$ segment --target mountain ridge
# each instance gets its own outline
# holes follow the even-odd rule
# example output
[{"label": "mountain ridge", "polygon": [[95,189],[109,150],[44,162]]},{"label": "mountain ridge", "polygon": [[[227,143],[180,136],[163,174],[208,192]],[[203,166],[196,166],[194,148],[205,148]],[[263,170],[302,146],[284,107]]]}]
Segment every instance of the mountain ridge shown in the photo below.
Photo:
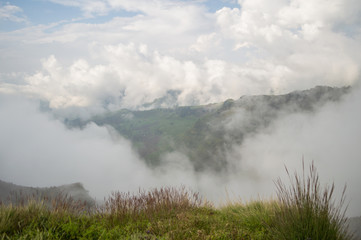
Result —
[{"label": "mountain ridge", "polygon": [[100,126],[109,126],[113,128],[122,136],[132,142],[134,148],[150,167],[156,167],[162,164],[162,159],[165,154],[176,151],[181,153],[191,161],[196,171],[210,170],[215,171],[224,171],[227,167],[227,153],[235,144],[241,145],[246,137],[264,130],[282,116],[297,113],[311,114],[317,109],[328,103],[340,101],[344,95],[350,92],[351,87],[339,87],[317,86],[308,90],[296,91],[287,94],[277,95],[260,95],[242,96],[237,100],[229,99],[223,102],[196,106],[177,106],[170,108],[159,108],[144,110],[133,110],[123,109],[98,115],[80,123],[78,118],[73,123],[69,121],[65,123],[69,126],[83,127],[90,123],[94,123]]}]

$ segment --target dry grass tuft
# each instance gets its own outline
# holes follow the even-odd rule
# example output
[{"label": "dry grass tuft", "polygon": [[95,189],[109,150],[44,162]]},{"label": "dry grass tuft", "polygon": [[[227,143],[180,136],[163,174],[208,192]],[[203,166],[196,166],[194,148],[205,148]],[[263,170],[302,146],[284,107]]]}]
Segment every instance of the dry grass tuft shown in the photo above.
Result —
[{"label": "dry grass tuft", "polygon": [[274,224],[271,228],[274,235],[277,239],[332,239],[341,240],[352,239],[352,236],[348,233],[347,229],[345,213],[346,209],[343,206],[345,202],[345,195],[346,185],[343,191],[340,201],[337,203],[333,198],[335,188],[334,183],[327,187],[321,188],[318,174],[313,162],[310,166],[309,171],[309,175],[305,177],[304,161],[302,176],[299,176],[296,172],[292,176],[287,169],[286,170],[291,184],[288,188],[279,178],[275,183],[277,188],[277,194],[279,201],[279,210],[276,211]]},{"label": "dry grass tuft", "polygon": [[129,193],[113,192],[109,198],[105,202],[104,211],[112,216],[116,216],[119,218],[129,217],[134,218],[141,216],[152,217],[153,215],[165,213],[184,211],[188,210],[192,208],[196,208],[207,205],[208,203],[202,199],[198,193],[191,192],[183,187],[179,188],[163,187],[158,189],[156,188],[149,191],[140,190],[137,194]]}]

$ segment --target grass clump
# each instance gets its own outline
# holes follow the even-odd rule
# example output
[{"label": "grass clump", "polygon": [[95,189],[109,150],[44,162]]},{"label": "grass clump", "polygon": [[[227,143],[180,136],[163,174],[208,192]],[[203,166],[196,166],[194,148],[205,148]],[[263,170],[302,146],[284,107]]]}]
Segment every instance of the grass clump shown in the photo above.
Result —
[{"label": "grass clump", "polygon": [[337,203],[333,198],[335,186],[333,182],[330,186],[321,187],[317,171],[313,162],[309,168],[309,175],[305,176],[304,162],[302,166],[303,171],[301,176],[298,174],[291,175],[286,167],[286,169],[291,185],[287,187],[279,178],[276,182],[278,201],[279,199],[279,207],[274,216],[274,222],[271,228],[272,235],[274,239],[322,239],[326,240],[330,239],[341,240],[351,239],[353,237],[348,233],[346,223],[347,219],[345,215],[346,208],[342,209],[345,201],[345,195],[346,185],[343,191],[340,201]]},{"label": "grass clump", "polygon": [[104,211],[114,217],[122,219],[125,218],[145,218],[149,219],[155,216],[186,211],[192,209],[200,207],[207,204],[199,195],[199,193],[195,193],[188,191],[183,187],[179,189],[167,187],[165,188],[156,188],[150,191],[139,190],[138,194],[114,192],[111,195],[105,202]]}]

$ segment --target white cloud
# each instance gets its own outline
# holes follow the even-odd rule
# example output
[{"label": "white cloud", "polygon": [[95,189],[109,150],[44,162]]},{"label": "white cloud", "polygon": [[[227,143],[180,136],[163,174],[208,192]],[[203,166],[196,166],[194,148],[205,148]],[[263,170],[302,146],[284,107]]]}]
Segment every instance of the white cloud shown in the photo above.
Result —
[{"label": "white cloud", "polygon": [[[361,47],[359,34],[350,36],[339,30],[341,25],[347,23],[351,29],[359,29],[360,18],[356,13],[360,4],[351,5],[351,0],[337,0],[329,1],[330,9],[324,9],[322,4],[311,1],[262,1],[242,1],[240,8],[223,8],[214,14],[208,13],[201,5],[190,2],[168,1],[114,1],[103,2],[112,10],[123,9],[141,13],[132,17],[117,17],[103,24],[69,23],[55,26],[55,30],[50,26],[37,26],[2,35],[0,39],[5,44],[13,44],[11,50],[4,49],[0,59],[4,63],[0,68],[4,76],[9,75],[8,71],[14,72],[19,62],[19,73],[29,66],[23,60],[34,62],[40,55],[42,59],[55,59],[61,71],[46,65],[28,72],[25,85],[16,86],[8,80],[0,84],[1,91],[18,91],[50,101],[52,107],[61,108],[73,106],[102,106],[104,99],[113,99],[115,107],[133,107],[160,97],[170,89],[176,89],[184,91],[179,97],[179,104],[192,104],[222,101],[229,98],[237,98],[244,94],[284,93],[296,89],[304,89],[319,85],[337,86],[353,84],[360,78]],[[74,4],[81,8],[90,3],[94,4],[99,1],[72,1],[61,4]],[[300,15],[295,19],[291,18]]]},{"label": "white cloud", "polygon": [[336,0],[324,2],[320,1],[265,1],[261,0],[251,1],[246,0],[241,3],[241,9],[231,9],[225,8],[217,12],[217,22],[224,34],[230,36],[234,41],[235,47],[250,43],[257,50],[252,58],[261,59],[267,62],[285,66],[291,71],[296,79],[289,78],[281,84],[293,88],[306,88],[316,84],[333,85],[352,84],[359,79],[360,66],[358,57],[351,52],[361,52],[358,42],[360,41],[359,36],[348,36],[340,32],[339,25],[348,22],[350,28],[359,29],[361,17],[351,13],[351,19],[347,18],[351,5],[359,12],[361,8],[360,4],[352,5],[351,1],[340,1]]},{"label": "white cloud", "polygon": [[28,20],[21,14],[23,11],[20,7],[8,3],[2,6],[0,4],[0,20],[6,20],[21,23],[28,23]]},{"label": "white cloud", "polygon": [[217,37],[216,33],[212,33],[210,34],[202,35],[197,38],[197,42],[190,47],[191,49],[199,52],[205,52],[210,50],[210,48],[215,47],[220,43],[219,39],[217,39]]},{"label": "white cloud", "polygon": [[270,63],[264,63],[263,68],[257,68],[257,65],[240,66],[220,60],[207,59],[201,62],[183,61],[167,55],[163,55],[156,51],[150,51],[147,46],[130,43],[126,45],[121,44],[117,45],[96,46],[93,50],[94,57],[100,60],[102,64],[90,64],[86,59],[78,59],[68,66],[61,65],[55,57],[51,56],[43,61],[43,69],[32,75],[26,76],[24,85],[0,84],[0,90],[5,91],[11,89],[33,97],[42,99],[49,102],[52,109],[65,108],[74,106],[101,109],[107,100],[109,109],[118,109],[123,107],[134,108],[163,96],[170,89],[182,91],[178,98],[178,102],[182,105],[203,104],[222,101],[226,98],[236,98],[246,94],[269,92],[273,89],[282,88],[282,81],[292,74],[291,70],[284,66],[276,66]]}]

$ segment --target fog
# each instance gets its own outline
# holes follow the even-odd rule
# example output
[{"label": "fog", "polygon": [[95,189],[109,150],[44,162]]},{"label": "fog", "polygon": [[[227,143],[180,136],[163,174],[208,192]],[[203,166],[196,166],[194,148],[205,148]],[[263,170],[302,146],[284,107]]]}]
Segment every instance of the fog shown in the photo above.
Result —
[{"label": "fog", "polygon": [[68,129],[48,112],[40,112],[39,102],[22,97],[10,95],[1,95],[0,112],[5,113],[0,120],[0,174],[3,180],[27,186],[53,186],[77,182],[82,182],[90,195],[101,201],[113,191],[136,191],[140,188],[145,189],[164,186],[185,186],[194,191],[198,191],[206,198],[212,201],[217,205],[227,200],[239,200],[246,201],[257,198],[266,198],[275,197],[276,190],[273,181],[280,177],[287,182],[284,165],[292,172],[296,170],[300,173],[303,158],[307,166],[314,161],[320,175],[322,184],[329,184],[334,181],[336,185],[336,195],[341,193],[344,185],[347,184],[347,198],[350,202],[348,214],[354,216],[361,214],[361,191],[359,187],[361,163],[360,159],[361,151],[359,144],[361,140],[361,130],[359,126],[361,114],[358,110],[361,102],[361,91],[357,87],[341,102],[327,104],[315,113],[298,113],[282,116],[262,132],[247,137],[241,146],[235,145],[227,155],[227,161],[230,167],[227,171],[217,173],[213,171],[195,172],[193,166],[186,156],[176,152],[165,155],[161,166],[156,168],[149,168],[133,149],[131,143],[120,136],[113,129],[90,124],[84,129]]},{"label": "fog", "polygon": [[361,150],[359,144],[361,140],[361,129],[359,124],[361,119],[361,113],[359,110],[361,102],[361,93],[360,88],[357,88],[341,102],[329,104],[322,108],[314,114],[293,114],[282,118],[269,127],[266,131],[246,140],[241,147],[236,149],[244,161],[241,165],[256,171],[257,175],[266,178],[285,177],[284,165],[292,172],[296,171],[301,174],[301,162],[304,158],[307,167],[313,160],[320,175],[321,182],[324,184],[330,184],[334,182],[336,186],[336,195],[340,196],[343,186],[347,184],[347,198],[350,202],[348,213],[355,216],[361,214],[361,200],[360,175],[361,163],[360,158]]}]

